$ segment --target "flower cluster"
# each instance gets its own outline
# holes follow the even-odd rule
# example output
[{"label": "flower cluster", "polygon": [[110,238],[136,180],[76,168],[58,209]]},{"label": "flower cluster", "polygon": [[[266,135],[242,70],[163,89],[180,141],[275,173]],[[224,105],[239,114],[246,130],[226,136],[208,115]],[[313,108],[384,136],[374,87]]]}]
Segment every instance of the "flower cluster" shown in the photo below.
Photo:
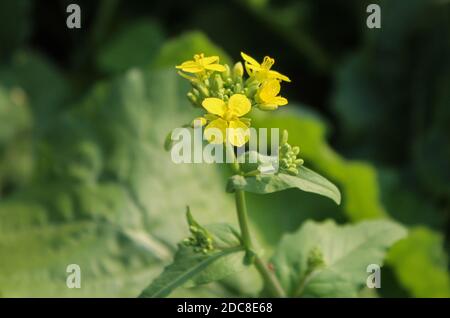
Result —
[{"label": "flower cluster", "polygon": [[300,150],[298,146],[291,146],[288,142],[288,131],[284,130],[282,135],[281,144],[279,148],[279,156],[280,170],[292,175],[298,175],[298,169],[304,162],[304,160],[298,157]]},{"label": "flower cluster", "polygon": [[[190,101],[194,106],[203,108],[206,112],[203,116],[195,119],[191,125],[205,126],[205,136],[210,143],[219,143],[228,142],[235,146],[243,146],[249,139],[248,129],[251,123],[249,118],[244,117],[255,107],[264,110],[274,110],[281,106],[287,105],[287,99],[279,95],[282,81],[290,81],[288,77],[270,68],[274,65],[274,59],[266,56],[261,64],[247,54],[241,53],[244,63],[240,62],[236,63],[232,69],[227,65],[220,64],[218,56],[205,57],[204,54],[196,54],[193,59],[176,66],[180,70],[179,74],[190,81],[192,85],[192,89],[187,95]],[[212,129],[221,132],[222,138],[218,138],[217,134],[209,133]],[[244,79],[244,64],[248,77]]]},{"label": "flower cluster", "polygon": [[210,233],[203,227],[194,220],[190,211],[188,207],[187,212],[187,219],[191,236],[185,239],[183,242],[184,245],[192,247],[195,252],[200,252],[206,254],[214,250],[213,239]]}]

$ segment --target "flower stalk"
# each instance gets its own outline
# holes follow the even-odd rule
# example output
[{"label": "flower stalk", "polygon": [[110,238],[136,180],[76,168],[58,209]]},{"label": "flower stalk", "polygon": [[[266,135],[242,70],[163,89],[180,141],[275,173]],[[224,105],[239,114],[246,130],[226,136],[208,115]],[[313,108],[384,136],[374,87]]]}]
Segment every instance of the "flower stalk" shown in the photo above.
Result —
[{"label": "flower stalk", "polygon": [[[253,263],[261,276],[262,276],[263,280],[271,295],[278,298],[286,297],[285,292],[275,275],[271,272],[267,266],[257,253],[254,252],[252,239],[249,228],[248,221],[248,216],[245,196],[245,192],[243,190],[235,189],[235,196],[236,208],[239,226],[241,231],[242,243],[246,251],[245,262]],[[233,171],[237,174],[242,174],[239,164],[236,158],[233,164]]]}]

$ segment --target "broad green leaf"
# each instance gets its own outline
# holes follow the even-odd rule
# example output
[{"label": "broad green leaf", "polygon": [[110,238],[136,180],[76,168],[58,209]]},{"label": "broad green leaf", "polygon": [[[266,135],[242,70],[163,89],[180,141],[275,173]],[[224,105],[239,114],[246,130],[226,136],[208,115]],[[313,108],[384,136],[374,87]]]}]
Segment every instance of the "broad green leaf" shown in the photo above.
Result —
[{"label": "broad green leaf", "polygon": [[244,270],[246,266],[245,267],[243,259],[245,253],[239,238],[235,233],[237,232],[229,226],[224,224],[220,224],[206,227],[212,237],[213,250],[206,253],[199,251],[195,251],[194,247],[180,243],[172,264],[165,268],[163,272],[143,291],[140,297],[166,297],[175,289],[189,283],[193,286],[219,280],[235,272]]},{"label": "broad green leaf", "polygon": [[35,135],[39,136],[45,132],[54,120],[55,116],[63,109],[70,93],[67,81],[58,69],[47,59],[39,54],[27,51],[18,51],[13,56],[10,64],[0,66],[0,81],[2,85],[9,89],[18,88],[24,91],[34,118],[34,127]]},{"label": "broad green leaf", "polygon": [[444,248],[444,240],[441,234],[430,230],[424,227],[415,227],[410,230],[408,238],[395,245],[390,251],[387,258],[387,264],[392,266],[397,278],[405,289],[406,289],[415,297],[450,297],[450,277],[448,273],[448,257]]},{"label": "broad green leaf", "polygon": [[159,48],[163,44],[164,33],[159,24],[153,21],[142,20],[131,24],[123,28],[101,49],[97,59],[98,66],[103,71],[109,73],[121,72],[133,67],[145,66],[151,64],[158,52]]},{"label": "broad green leaf", "polygon": [[262,174],[250,177],[234,176],[230,179],[233,189],[240,189],[248,192],[262,194],[271,193],[285,190],[291,188],[297,188],[303,191],[314,193],[327,197],[339,204],[341,199],[339,190],[333,184],[323,177],[309,169],[302,166],[298,168],[299,174],[295,176],[283,173],[269,174]]},{"label": "broad green leaf", "polygon": [[213,44],[203,33],[196,31],[189,31],[165,43],[162,47],[153,64],[153,67],[160,68],[175,68],[173,67],[187,60],[191,60],[195,54],[203,53],[207,56],[216,55],[220,57],[220,64],[231,64],[231,60],[225,51]]},{"label": "broad green leaf", "polygon": [[[42,137],[38,144],[40,173],[33,183],[0,202],[0,293],[4,296],[58,296],[62,297],[125,296],[137,296],[170,259],[175,244],[187,235],[183,216],[186,205],[190,205],[202,223],[235,221],[233,197],[224,193],[225,181],[219,167],[208,165],[179,165],[172,163],[170,155],[163,148],[164,139],[168,131],[192,120],[196,115],[185,99],[187,84],[180,80],[174,71],[146,73],[135,70],[110,82],[97,85],[81,104],[57,117],[51,128],[62,133]],[[80,265],[84,276],[81,289],[67,289],[65,267],[73,263]]]},{"label": "broad green leaf", "polygon": [[368,276],[366,269],[369,264],[377,264],[381,266],[387,249],[398,240],[406,236],[406,231],[404,227],[391,221],[367,221],[352,225],[339,226],[332,221],[317,223],[308,220],[296,233],[286,235],[282,240],[272,260],[275,272],[283,286],[290,296],[297,297],[355,297],[365,284]]}]

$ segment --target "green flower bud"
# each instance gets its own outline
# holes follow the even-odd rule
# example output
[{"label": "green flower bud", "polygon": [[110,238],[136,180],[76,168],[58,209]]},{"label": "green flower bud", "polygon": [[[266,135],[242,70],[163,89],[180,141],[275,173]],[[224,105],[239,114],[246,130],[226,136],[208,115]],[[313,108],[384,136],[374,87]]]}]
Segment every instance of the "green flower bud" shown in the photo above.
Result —
[{"label": "green flower bud", "polygon": [[295,162],[296,165],[299,166],[303,165],[304,161],[303,159],[296,159]]},{"label": "green flower bud", "polygon": [[258,88],[258,86],[256,85],[252,85],[250,86],[246,86],[245,88],[246,92],[246,96],[250,98],[254,98],[255,94],[256,95]]},{"label": "green flower bud", "polygon": [[286,169],[290,166],[289,165],[286,159],[281,159],[280,163],[281,167]]},{"label": "green flower bud", "polygon": [[317,247],[313,247],[309,252],[307,260],[307,271],[310,272],[314,271],[314,270],[324,266],[325,265],[325,261],[323,257],[322,251]]},{"label": "green flower bud", "polygon": [[202,97],[209,97],[210,95],[208,88],[203,84],[198,84],[197,87],[202,95],[204,96]]},{"label": "green flower bud", "polygon": [[226,81],[227,78],[230,78],[231,74],[231,72],[229,66],[226,64],[222,66],[226,67],[225,68],[225,71],[221,73],[223,79]]},{"label": "green flower bud", "polygon": [[281,143],[283,145],[287,144],[288,140],[288,132],[287,130],[283,130],[282,134],[282,138]]},{"label": "green flower bud", "polygon": [[286,170],[290,175],[296,176],[297,174],[298,176],[298,170],[296,168],[290,167]]},{"label": "green flower bud", "polygon": [[291,150],[291,146],[287,143],[282,143],[282,145],[281,150],[285,153],[289,152]]},{"label": "green flower bud", "polygon": [[234,93],[242,93],[243,89],[241,84],[240,83],[236,83],[234,89]]},{"label": "green flower bud", "polygon": [[234,65],[233,70],[233,74],[235,78],[242,77],[244,73],[244,68],[242,63],[240,62],[238,62]]},{"label": "green flower bud", "polygon": [[187,95],[188,99],[194,106],[198,106],[199,105],[198,101],[199,102],[198,98],[191,92],[188,92]]},{"label": "green flower bud", "polygon": [[200,99],[201,97],[201,95],[198,89],[194,88],[193,87],[192,92],[197,99]]},{"label": "green flower bud", "polygon": [[221,78],[220,74],[215,74],[214,82],[215,88],[218,92],[219,91],[223,90],[223,85],[224,83],[222,77]]},{"label": "green flower bud", "polygon": [[298,146],[294,146],[292,149],[293,153],[296,155],[298,155],[300,151],[300,148]]}]

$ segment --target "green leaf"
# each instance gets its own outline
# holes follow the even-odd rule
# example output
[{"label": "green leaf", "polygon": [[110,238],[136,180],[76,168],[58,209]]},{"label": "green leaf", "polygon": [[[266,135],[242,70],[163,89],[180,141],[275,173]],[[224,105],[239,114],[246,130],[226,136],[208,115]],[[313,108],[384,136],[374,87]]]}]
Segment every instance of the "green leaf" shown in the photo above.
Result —
[{"label": "green leaf", "polygon": [[219,280],[235,272],[245,270],[245,266],[243,260],[245,253],[239,238],[236,234],[236,231],[226,224],[218,224],[206,228],[211,235],[214,249],[205,253],[195,250],[195,247],[181,243],[178,245],[178,249],[173,261],[142,293],[139,297],[166,297],[175,289],[187,284],[194,286]]},{"label": "green leaf", "polygon": [[149,65],[152,63],[158,52],[159,47],[163,44],[164,33],[159,24],[153,21],[142,20],[133,23],[124,27],[101,49],[97,58],[98,67],[104,72],[113,73],[121,72],[133,67],[139,67]]},{"label": "green leaf", "polygon": [[380,200],[379,187],[375,168],[366,162],[346,160],[333,149],[329,145],[326,140],[326,126],[319,116],[303,107],[290,108],[282,108],[274,112],[253,112],[252,124],[258,128],[276,128],[289,130],[289,142],[299,146],[301,150],[301,156],[305,159],[305,163],[321,173],[328,179],[337,184],[343,195],[343,210],[350,219],[354,221],[386,217],[386,212]]},{"label": "green leaf", "polygon": [[340,204],[341,197],[338,189],[329,181],[306,167],[300,166],[298,175],[295,176],[283,173],[271,174],[262,174],[250,177],[234,176],[229,179],[234,189],[240,189],[248,192],[262,194],[271,193],[285,190],[291,188],[297,188],[303,191],[308,192],[315,193],[329,198],[336,202],[336,204]]},{"label": "green leaf", "polygon": [[192,32],[187,32],[165,43],[162,47],[158,55],[155,59],[153,66],[157,68],[175,68],[173,67],[187,60],[191,60],[195,54],[203,53],[207,56],[214,55],[220,56],[220,64],[227,64],[231,65],[231,60],[226,52],[212,43],[203,33],[196,31],[190,31]]},{"label": "green leaf", "polygon": [[283,286],[290,296],[299,297],[355,297],[365,284],[368,276],[366,269],[369,264],[377,264],[381,266],[387,249],[394,243],[406,235],[405,227],[391,221],[367,221],[353,225],[338,226],[332,221],[320,223],[308,221],[295,233],[286,235],[282,240],[272,260],[275,272]]},{"label": "green leaf", "polygon": [[67,81],[58,69],[46,58],[38,54],[31,52],[18,51],[13,55],[11,64],[0,66],[0,81],[5,87],[10,89],[17,88],[23,90],[25,94],[34,118],[34,124],[35,134],[40,135],[46,129],[48,129],[58,113],[63,109],[70,93]]},{"label": "green leaf", "polygon": [[409,291],[414,297],[450,297],[450,277],[447,270],[448,266],[448,262],[447,255],[444,249],[444,239],[441,234],[428,229],[424,227],[415,227],[410,230],[408,238],[398,243],[390,250],[387,260],[387,264],[393,267],[395,273],[397,278],[405,289]]},{"label": "green leaf", "polygon": [[[59,115],[50,128],[60,133],[43,136],[37,142],[39,174],[31,183],[16,193],[0,201],[0,293],[4,296],[58,296],[62,297],[137,296],[169,260],[176,243],[187,235],[183,216],[186,204],[192,207],[201,222],[234,222],[234,207],[232,197],[224,194],[224,178],[219,168],[211,165],[178,165],[171,162],[170,155],[162,148],[167,131],[191,121],[195,114],[185,97],[188,84],[179,79],[175,71],[143,72],[135,70],[110,82],[97,85],[82,103]],[[67,289],[65,267],[71,263],[80,264],[83,276],[81,289]],[[207,188],[208,196],[201,195]]]}]

